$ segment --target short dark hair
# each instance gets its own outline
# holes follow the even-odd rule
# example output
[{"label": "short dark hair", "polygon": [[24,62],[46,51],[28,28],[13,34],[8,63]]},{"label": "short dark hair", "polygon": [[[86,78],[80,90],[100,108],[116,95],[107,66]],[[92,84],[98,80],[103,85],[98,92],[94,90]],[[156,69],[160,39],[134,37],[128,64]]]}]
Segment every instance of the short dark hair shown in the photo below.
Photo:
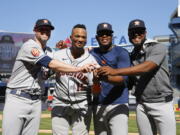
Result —
[{"label": "short dark hair", "polygon": [[86,26],[83,24],[76,24],[73,28],[73,29],[78,28],[82,28],[86,30]]}]

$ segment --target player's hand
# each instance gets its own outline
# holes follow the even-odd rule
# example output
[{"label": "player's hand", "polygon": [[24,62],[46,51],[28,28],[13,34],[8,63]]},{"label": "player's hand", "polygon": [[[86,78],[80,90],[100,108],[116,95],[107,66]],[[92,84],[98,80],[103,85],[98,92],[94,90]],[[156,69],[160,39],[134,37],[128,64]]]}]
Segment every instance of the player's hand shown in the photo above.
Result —
[{"label": "player's hand", "polygon": [[81,67],[79,67],[79,70],[85,73],[90,72],[91,72],[97,68],[99,66],[97,64],[93,63],[89,64],[86,64]]},{"label": "player's hand", "polygon": [[95,83],[99,83],[100,79],[97,72],[97,69],[93,70],[93,82]]},{"label": "player's hand", "polygon": [[49,69],[45,67],[41,67],[41,73],[42,77],[44,80],[48,79],[49,76],[50,78],[49,73]]},{"label": "player's hand", "polygon": [[66,43],[62,40],[61,40],[57,43],[56,44],[56,48],[60,49],[67,48],[67,47]]},{"label": "player's hand", "polygon": [[97,74],[100,76],[115,75],[116,75],[116,69],[114,69],[108,66],[104,66],[97,69]]}]

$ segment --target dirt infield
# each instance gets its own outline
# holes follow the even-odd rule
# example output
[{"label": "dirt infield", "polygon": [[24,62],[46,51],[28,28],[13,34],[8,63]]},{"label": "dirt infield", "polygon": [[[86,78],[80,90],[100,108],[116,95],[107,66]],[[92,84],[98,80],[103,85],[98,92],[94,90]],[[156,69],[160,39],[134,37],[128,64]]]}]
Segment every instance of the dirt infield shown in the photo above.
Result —
[{"label": "dirt infield", "polygon": [[[52,130],[39,130],[39,133],[52,133]],[[139,135],[139,133],[128,133],[128,135]],[[90,131],[89,134],[90,135],[94,135],[94,131]],[[68,133],[73,133],[71,131]]]},{"label": "dirt infield", "polygon": [[[51,134],[52,132],[52,130],[39,130],[39,133],[47,133]],[[139,135],[139,133],[128,133],[128,135]],[[94,131],[90,131],[89,134],[90,135],[94,135]],[[2,129],[0,127],[0,132],[2,132]],[[71,131],[68,133],[73,133]]]},{"label": "dirt infield", "polygon": [[[47,133],[51,134],[52,132],[52,130],[39,130],[39,133]],[[128,135],[139,135],[139,133],[128,133]],[[90,135],[94,135],[94,131],[90,131],[89,134]],[[2,129],[0,127],[0,132],[2,132]],[[68,133],[73,133],[71,131]]]},{"label": "dirt infield", "polygon": [[[41,118],[50,118],[51,116],[51,114],[43,114],[42,113]],[[137,115],[135,114],[130,114],[129,117],[135,117]],[[180,118],[180,114],[178,115],[177,113],[176,118]],[[0,121],[2,117],[0,114]]]}]

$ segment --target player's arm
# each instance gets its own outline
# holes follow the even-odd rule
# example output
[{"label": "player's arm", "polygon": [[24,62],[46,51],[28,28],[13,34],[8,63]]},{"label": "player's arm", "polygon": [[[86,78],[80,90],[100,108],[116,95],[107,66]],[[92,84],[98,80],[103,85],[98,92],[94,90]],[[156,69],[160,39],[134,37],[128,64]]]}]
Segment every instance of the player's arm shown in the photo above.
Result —
[{"label": "player's arm", "polygon": [[59,61],[51,58],[48,56],[46,56],[44,57],[37,62],[38,65],[39,63],[39,65],[47,67],[54,70],[58,72],[82,72],[80,71],[85,72],[90,72],[92,69],[94,65],[95,64],[87,64],[81,67],[77,67],[73,66],[70,65]]},{"label": "player's arm", "polygon": [[94,72],[94,79],[93,80],[94,84],[97,84],[101,81],[105,81],[116,85],[120,85],[124,80],[125,79],[121,76],[117,76],[105,75],[98,75],[98,69],[94,70],[93,74]]},{"label": "player's arm", "polygon": [[155,44],[157,45],[154,45],[152,49],[149,53],[150,53],[148,57],[147,57],[145,62],[142,63],[135,66],[130,67],[126,68],[123,68],[113,69],[109,67],[101,67],[98,71],[99,74],[106,75],[129,75],[127,76],[134,75],[141,75],[147,73],[156,69],[160,66],[163,60],[166,56],[167,51],[165,46],[160,44]]},{"label": "player's arm", "polygon": [[118,75],[122,75],[122,76],[126,75],[130,76],[131,75],[140,75],[151,71],[158,67],[159,66],[155,63],[151,61],[146,61],[142,63],[135,66],[124,68],[114,69],[110,67],[107,66],[99,68],[98,70],[98,74],[101,75],[113,75],[111,76]]},{"label": "player's arm", "polygon": [[67,47],[66,43],[62,40],[61,40],[57,43],[56,44],[56,48],[61,49],[67,48]]},{"label": "player's arm", "polygon": [[80,71],[85,72],[90,72],[92,69],[93,67],[94,69],[93,64],[85,64],[84,66],[80,67],[71,66],[71,65],[61,62],[57,60],[53,60],[55,59],[51,60],[49,64],[48,63],[48,67],[56,71],[63,72],[82,72]]},{"label": "player's arm", "polygon": [[99,78],[103,81],[105,81],[111,83],[115,85],[120,85],[124,82],[124,78],[121,76],[116,76],[106,75],[108,76],[101,77]]}]

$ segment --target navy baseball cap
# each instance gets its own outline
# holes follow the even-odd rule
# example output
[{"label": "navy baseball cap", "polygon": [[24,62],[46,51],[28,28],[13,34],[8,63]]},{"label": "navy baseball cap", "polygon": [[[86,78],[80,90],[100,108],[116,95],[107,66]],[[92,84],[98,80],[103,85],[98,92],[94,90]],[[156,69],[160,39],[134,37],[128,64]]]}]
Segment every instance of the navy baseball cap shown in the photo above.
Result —
[{"label": "navy baseball cap", "polygon": [[43,26],[47,26],[51,28],[51,30],[54,30],[54,27],[48,19],[39,19],[36,21],[35,28],[37,28]]},{"label": "navy baseball cap", "polygon": [[132,20],[129,24],[129,25],[128,29],[131,30],[129,29],[134,29],[139,28],[146,29],[144,21],[143,21],[139,19],[134,19],[136,20]]},{"label": "navy baseball cap", "polygon": [[98,33],[102,31],[108,31],[112,33],[113,33],[112,26],[111,24],[105,22],[103,23],[98,24],[97,29],[97,33]]}]

